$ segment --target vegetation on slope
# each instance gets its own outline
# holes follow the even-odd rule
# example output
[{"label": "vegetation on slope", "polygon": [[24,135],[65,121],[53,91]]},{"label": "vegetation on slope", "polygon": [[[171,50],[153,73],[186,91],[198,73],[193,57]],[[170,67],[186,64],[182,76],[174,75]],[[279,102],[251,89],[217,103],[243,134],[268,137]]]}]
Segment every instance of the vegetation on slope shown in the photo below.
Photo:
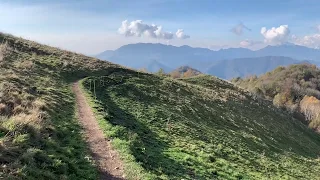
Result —
[{"label": "vegetation on slope", "polygon": [[165,77],[135,72],[119,71],[106,76],[86,78],[83,82],[84,87],[92,97],[94,104],[92,104],[99,118],[99,122],[106,135],[112,138],[112,143],[119,151],[126,164],[126,169],[137,170],[129,179],[247,179],[317,179],[320,172],[319,150],[320,146],[320,136],[307,128],[299,121],[294,120],[291,116],[276,108],[268,102],[255,100],[254,96],[227,82],[210,76],[201,75],[196,77],[179,80],[175,80]]},{"label": "vegetation on slope", "polygon": [[202,74],[201,72],[188,66],[182,66],[169,73],[169,75],[173,78],[183,78],[196,76]]},{"label": "vegetation on slope", "polygon": [[102,75],[118,67],[117,66],[78,54],[68,52],[42,45],[4,34],[0,34],[0,145],[0,179],[97,179],[97,174],[96,169],[91,161],[81,134],[81,129],[76,119],[74,97],[69,87],[69,83],[77,79],[90,75]]},{"label": "vegetation on slope", "polygon": [[320,102],[320,71],[315,65],[307,64],[301,64],[297,65],[293,65],[286,67],[278,67],[272,71],[258,77],[256,76],[249,77],[244,79],[238,78],[232,80],[234,83],[248,90],[253,92],[259,96],[267,99],[272,100],[274,105],[284,108],[294,113],[295,117],[299,117],[299,113],[303,113],[302,119],[306,119],[310,127],[320,132],[320,110],[319,106]]}]

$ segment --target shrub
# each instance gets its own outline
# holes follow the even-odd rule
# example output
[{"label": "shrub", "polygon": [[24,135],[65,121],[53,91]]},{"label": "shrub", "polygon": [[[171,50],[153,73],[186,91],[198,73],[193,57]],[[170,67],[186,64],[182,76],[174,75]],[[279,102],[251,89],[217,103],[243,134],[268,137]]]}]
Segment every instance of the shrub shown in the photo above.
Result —
[{"label": "shrub", "polygon": [[8,115],[9,111],[9,109],[7,105],[3,103],[0,103],[0,115]]},{"label": "shrub", "polygon": [[279,67],[272,71],[260,76],[256,79],[252,77],[250,77],[243,79],[239,79],[233,80],[234,83],[239,85],[246,89],[250,90],[255,94],[261,97],[264,97],[273,101],[273,104],[277,107],[282,107],[286,108],[290,112],[296,111],[296,113],[300,113],[304,114],[306,120],[311,123],[310,127],[314,128],[317,126],[318,122],[317,118],[320,110],[320,106],[318,102],[320,98],[320,71],[315,65],[305,64],[297,64],[286,67]]}]

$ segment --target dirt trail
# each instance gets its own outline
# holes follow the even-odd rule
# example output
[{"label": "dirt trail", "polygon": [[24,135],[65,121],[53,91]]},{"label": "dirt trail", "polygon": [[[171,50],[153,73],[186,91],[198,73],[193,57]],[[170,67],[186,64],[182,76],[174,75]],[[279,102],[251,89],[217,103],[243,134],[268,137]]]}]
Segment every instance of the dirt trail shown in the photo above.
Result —
[{"label": "dirt trail", "polygon": [[81,90],[78,82],[73,84],[72,89],[76,96],[76,101],[78,112],[79,120],[83,127],[86,140],[87,144],[88,144],[91,151],[93,157],[99,170],[101,179],[105,180],[123,180],[124,178],[123,166],[118,154],[115,150],[112,149],[110,140],[104,137],[103,131],[99,128],[98,123],[95,118],[92,110],[87,102],[84,94]]}]

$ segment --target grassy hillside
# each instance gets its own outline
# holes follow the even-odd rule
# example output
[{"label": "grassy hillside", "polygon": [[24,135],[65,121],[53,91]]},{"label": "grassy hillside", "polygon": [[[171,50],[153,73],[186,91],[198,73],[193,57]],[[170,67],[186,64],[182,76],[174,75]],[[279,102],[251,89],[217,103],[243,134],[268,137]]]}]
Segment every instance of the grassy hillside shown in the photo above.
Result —
[{"label": "grassy hillside", "polygon": [[92,97],[92,103],[100,124],[107,136],[112,137],[112,143],[119,151],[126,164],[125,170],[128,179],[262,179],[317,179],[320,172],[319,150],[320,146],[320,136],[269,103],[255,99],[248,93],[226,82],[210,76],[199,76],[187,79],[173,80],[174,79],[129,70],[110,63],[28,41],[0,33],[0,179],[97,179],[97,172],[86,147],[77,119],[74,96],[71,91],[70,83],[83,78],[83,86]]},{"label": "grassy hillside", "polygon": [[[320,85],[320,71],[315,65],[307,64],[300,64],[296,65],[292,65],[287,67],[279,67],[265,74],[258,77],[254,76],[242,79],[240,78],[233,79],[234,83],[252,92],[261,97],[267,99],[272,100],[274,105],[288,110],[293,113],[294,116],[299,117],[307,122],[311,128],[319,132],[320,132]],[[302,113],[304,116],[303,118]]]},{"label": "grassy hillside", "polygon": [[90,158],[81,134],[81,130],[76,119],[74,97],[69,87],[70,82],[88,75],[103,75],[119,67],[109,63],[101,61],[81,55],[46,46],[4,34],[0,34],[0,152],[0,179],[97,179],[97,173]]},{"label": "grassy hillside", "polygon": [[284,179],[319,179],[320,167],[319,153],[320,147],[320,136],[307,128],[301,123],[282,111],[274,107],[270,103],[256,100],[248,93],[222,80],[209,76],[202,75],[187,79],[174,80],[169,78],[135,72],[124,71],[113,72],[107,76],[85,78],[83,82],[84,87],[92,98],[92,102],[100,124],[106,135],[113,138],[112,144],[119,150],[121,155],[125,160],[128,178],[135,179]]}]

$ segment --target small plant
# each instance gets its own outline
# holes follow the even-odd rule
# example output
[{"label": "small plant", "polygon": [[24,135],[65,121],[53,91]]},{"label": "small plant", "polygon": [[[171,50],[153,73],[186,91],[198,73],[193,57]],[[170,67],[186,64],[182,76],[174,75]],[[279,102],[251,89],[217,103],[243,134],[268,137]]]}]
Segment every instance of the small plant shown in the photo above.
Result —
[{"label": "small plant", "polygon": [[2,44],[0,46],[0,67],[4,65],[5,63],[5,58],[8,54],[9,53],[9,49],[7,48],[9,48],[7,42],[2,42]]}]

